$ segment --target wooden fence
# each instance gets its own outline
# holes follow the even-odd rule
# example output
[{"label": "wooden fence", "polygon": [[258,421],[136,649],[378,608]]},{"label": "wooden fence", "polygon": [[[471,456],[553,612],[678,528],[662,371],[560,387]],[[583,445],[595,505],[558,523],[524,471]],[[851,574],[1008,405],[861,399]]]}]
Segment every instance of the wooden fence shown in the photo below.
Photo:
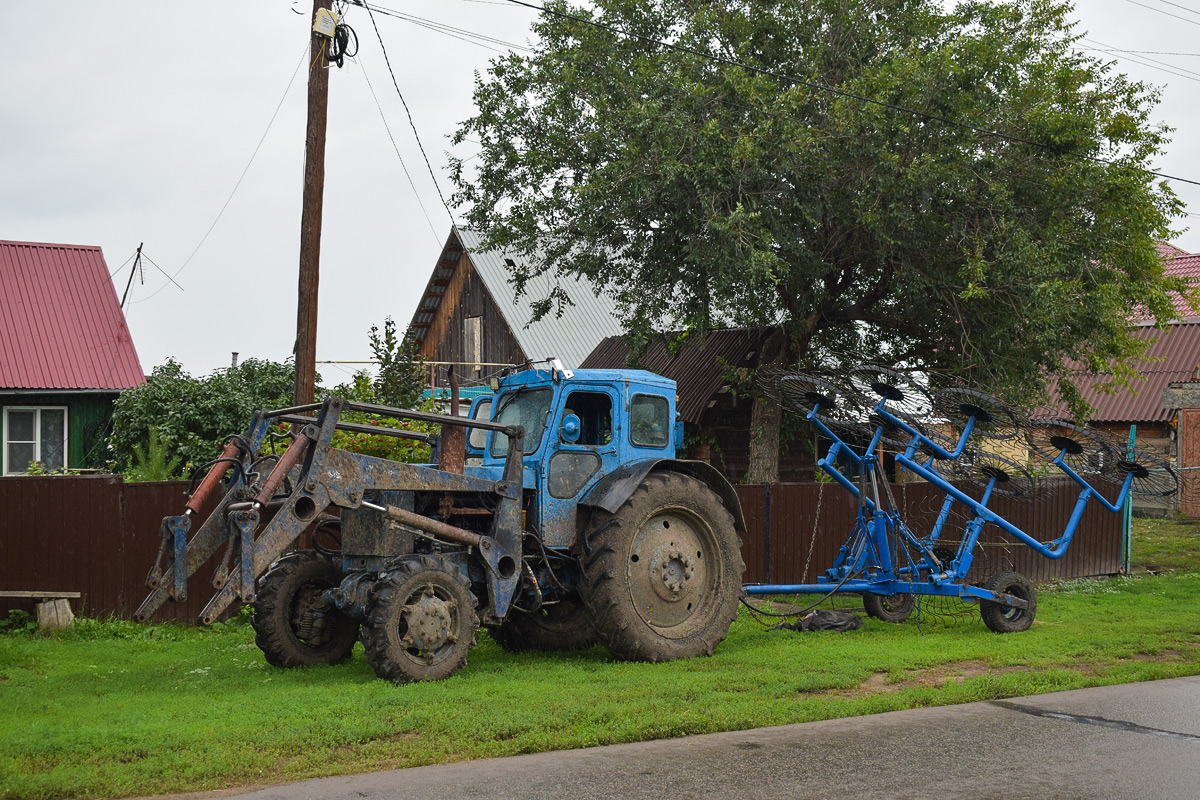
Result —
[{"label": "wooden fence", "polygon": [[[12,477],[0,479],[0,590],[81,592],[83,598],[73,604],[77,613],[130,617],[145,595],[144,578],[157,554],[161,517],[181,511],[186,482],[125,483],[117,476],[87,477]],[[805,483],[737,486],[747,524],[743,545],[746,583],[811,581],[830,564],[853,524],[856,506],[837,485]],[[1037,580],[1120,573],[1123,553],[1121,518],[1091,504],[1065,557],[1050,561],[988,527],[972,573],[976,578],[1001,568],[1013,568]],[[1071,483],[1052,482],[1037,504],[1012,504],[1001,497],[991,505],[1021,528],[1044,541],[1059,536],[1064,528],[1078,493]],[[927,530],[937,513],[940,498],[929,485],[904,484],[893,486],[896,500],[905,510],[910,527],[919,532]],[[187,602],[166,604],[155,618],[193,621],[211,594],[202,580],[193,579]],[[32,609],[31,601],[0,598],[0,614],[11,608]]]}]

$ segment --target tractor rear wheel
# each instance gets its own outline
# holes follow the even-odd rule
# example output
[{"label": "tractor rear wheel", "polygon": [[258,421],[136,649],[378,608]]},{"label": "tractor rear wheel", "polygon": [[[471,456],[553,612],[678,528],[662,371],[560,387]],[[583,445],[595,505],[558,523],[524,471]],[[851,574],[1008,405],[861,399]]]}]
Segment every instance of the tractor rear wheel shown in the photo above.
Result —
[{"label": "tractor rear wheel", "polygon": [[378,677],[396,682],[446,679],[465,664],[468,651],[474,647],[474,634],[479,624],[475,612],[476,600],[470,590],[470,581],[454,564],[438,556],[410,555],[393,562],[374,584],[362,636],[366,659]]},{"label": "tractor rear wheel", "polygon": [[1008,594],[1026,601],[1027,607],[1023,609],[1009,606],[993,601],[981,600],[979,604],[981,617],[988,628],[997,633],[1008,633],[1025,631],[1031,627],[1036,611],[1036,590],[1029,579],[1017,572],[999,572],[985,581],[982,587],[998,593]]},{"label": "tractor rear wheel", "polygon": [[911,614],[915,606],[915,599],[912,594],[900,593],[886,596],[868,593],[863,595],[864,608],[870,616],[885,622],[900,623],[906,620]]},{"label": "tractor rear wheel", "polygon": [[343,574],[338,564],[312,551],[300,551],[283,556],[261,579],[255,599],[251,623],[256,633],[255,642],[271,665],[284,668],[339,663],[349,657],[357,637],[359,623],[336,610],[315,611],[314,606],[325,591],[338,586],[342,582]]},{"label": "tractor rear wheel", "polygon": [[666,472],[649,475],[614,515],[596,508],[582,539],[583,585],[581,589],[600,639],[615,657],[626,660],[664,661],[712,654],[736,617],[744,566],[732,515],[709,486],[689,476]]},{"label": "tractor rear wheel", "polygon": [[513,611],[500,626],[489,628],[489,635],[504,650],[511,653],[529,651],[562,652],[586,649],[596,644],[599,640],[585,609],[577,599],[565,599],[532,612]]}]

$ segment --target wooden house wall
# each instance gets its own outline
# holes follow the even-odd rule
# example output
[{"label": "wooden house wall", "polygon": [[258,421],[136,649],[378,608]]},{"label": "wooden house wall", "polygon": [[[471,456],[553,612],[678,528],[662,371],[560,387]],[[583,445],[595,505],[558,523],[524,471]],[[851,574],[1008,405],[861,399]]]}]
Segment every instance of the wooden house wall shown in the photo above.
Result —
[{"label": "wooden house wall", "polygon": [[[480,317],[482,332],[481,360],[486,363],[499,364],[517,364],[527,359],[490,293],[473,267],[468,256],[464,253],[458,262],[453,275],[448,281],[434,320],[431,324],[421,348],[422,356],[428,361],[467,362],[472,358],[466,347],[465,320],[471,317]],[[483,369],[482,374],[493,370]]]},{"label": "wooden house wall", "polygon": [[[1171,437],[1169,423],[1154,421],[1137,423],[1135,442],[1137,448],[1174,463],[1175,454]],[[1121,443],[1127,443],[1131,425],[1127,423],[1097,423],[1095,427],[1114,438]]]},{"label": "wooden house wall", "polygon": [[102,441],[107,432],[107,423],[111,417],[117,393],[61,393],[30,394],[0,393],[0,410],[7,406],[26,407],[34,406],[57,407],[65,406],[67,410],[68,440],[68,466],[77,469],[103,468],[106,455]]},{"label": "wooden house wall", "polygon": [[[749,469],[749,456],[752,400],[748,397],[739,396],[732,392],[721,392],[713,396],[713,405],[706,411],[698,429],[694,431],[700,442],[709,444],[707,460],[735,484],[743,481]],[[806,434],[800,430],[795,431],[789,440],[785,429],[779,460],[780,480],[786,482],[810,481],[814,478],[815,462],[812,453],[812,443],[804,438]]]}]

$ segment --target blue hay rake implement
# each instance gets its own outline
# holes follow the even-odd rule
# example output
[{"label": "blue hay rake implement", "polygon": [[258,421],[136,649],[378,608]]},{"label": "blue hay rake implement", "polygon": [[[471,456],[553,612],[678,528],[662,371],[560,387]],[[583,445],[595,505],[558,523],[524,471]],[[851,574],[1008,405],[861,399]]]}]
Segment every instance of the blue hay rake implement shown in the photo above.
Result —
[{"label": "blue hay rake implement", "polygon": [[[1020,419],[1012,409],[987,394],[961,388],[945,388],[931,395],[913,376],[881,367],[863,367],[838,380],[790,372],[774,378],[784,404],[798,411],[832,443],[817,466],[858,501],[854,526],[830,568],[813,583],[745,586],[748,595],[861,593],[868,614],[895,623],[910,616],[917,596],[943,596],[978,604],[986,626],[997,633],[1028,630],[1036,612],[1036,593],[1031,580],[1015,571],[998,571],[978,586],[966,581],[983,528],[990,524],[1049,559],[1062,557],[1077,531],[1085,508],[1094,500],[1113,513],[1121,512],[1129,493],[1160,496],[1175,492],[1179,479],[1165,462],[1149,454],[1116,448],[1096,432],[1057,421]],[[996,451],[1047,461],[1080,489],[1073,511],[1060,536],[1044,542],[1028,534],[988,505],[996,494],[1030,500],[1037,499],[1037,480],[1024,466]],[[943,498],[936,520],[924,536],[910,529],[897,505],[882,466],[881,452],[885,447],[894,453],[894,464],[935,487]],[[948,547],[942,538],[955,505],[967,516],[958,547]],[[1101,483],[1120,488],[1111,502],[1097,489]],[[960,488],[964,480],[978,486],[978,499]]]}]

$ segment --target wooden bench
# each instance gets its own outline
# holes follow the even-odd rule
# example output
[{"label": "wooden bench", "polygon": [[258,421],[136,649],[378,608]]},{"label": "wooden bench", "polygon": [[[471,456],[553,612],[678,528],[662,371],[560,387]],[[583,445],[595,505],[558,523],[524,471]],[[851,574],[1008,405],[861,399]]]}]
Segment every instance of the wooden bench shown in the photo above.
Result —
[{"label": "wooden bench", "polygon": [[37,601],[35,607],[39,629],[56,630],[68,627],[73,623],[74,618],[69,600],[81,598],[81,592],[0,590],[0,597],[31,599]]}]

